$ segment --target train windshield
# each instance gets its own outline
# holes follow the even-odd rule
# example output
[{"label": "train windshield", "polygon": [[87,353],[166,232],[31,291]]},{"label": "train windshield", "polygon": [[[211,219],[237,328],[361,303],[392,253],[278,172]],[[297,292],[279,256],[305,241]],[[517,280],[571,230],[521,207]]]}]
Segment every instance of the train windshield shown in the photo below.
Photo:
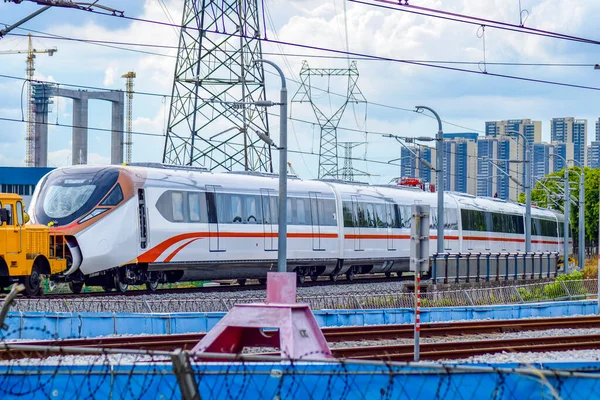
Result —
[{"label": "train windshield", "polygon": [[47,224],[51,222],[55,225],[60,226],[66,225],[76,220],[93,209],[115,184],[119,174],[118,170],[105,168],[76,168],[67,170],[57,170],[51,173],[40,188],[39,197],[36,202],[35,212],[38,223]]}]

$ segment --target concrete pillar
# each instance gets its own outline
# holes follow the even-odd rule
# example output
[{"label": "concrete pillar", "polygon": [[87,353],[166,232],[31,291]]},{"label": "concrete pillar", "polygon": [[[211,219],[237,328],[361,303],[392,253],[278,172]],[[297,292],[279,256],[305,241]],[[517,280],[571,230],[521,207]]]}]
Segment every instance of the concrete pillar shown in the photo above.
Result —
[{"label": "concrete pillar", "polygon": [[124,92],[120,91],[116,92],[113,92],[115,100],[112,100],[112,123],[111,127],[112,131],[111,138],[111,164],[123,164],[124,140],[124,111],[125,106],[124,99]]},{"label": "concrete pillar", "polygon": [[35,117],[34,140],[34,167],[47,167],[48,143],[48,107],[46,106],[36,107]]},{"label": "concrete pillar", "polygon": [[88,152],[88,96],[86,91],[78,92],[82,95],[78,98],[73,97],[73,120],[72,141],[72,165],[87,164]]}]

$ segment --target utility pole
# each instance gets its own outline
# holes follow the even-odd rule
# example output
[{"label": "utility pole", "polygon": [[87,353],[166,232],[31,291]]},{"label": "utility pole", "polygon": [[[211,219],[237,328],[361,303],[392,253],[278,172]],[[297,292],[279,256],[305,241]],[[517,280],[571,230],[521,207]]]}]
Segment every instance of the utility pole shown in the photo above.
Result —
[{"label": "utility pole", "polygon": [[560,158],[563,162],[565,167],[564,178],[564,211],[563,234],[564,247],[563,249],[564,255],[563,272],[567,273],[569,254],[569,229],[570,207],[570,196],[569,173],[568,164],[566,159],[561,156],[553,153],[548,156]]},{"label": "utility pole", "polygon": [[132,157],[132,108],[134,81],[136,74],[133,70],[121,76],[126,79],[126,138],[124,143],[125,147],[125,163],[127,164],[131,163]]},{"label": "utility pole", "polygon": [[442,121],[438,114],[431,108],[424,106],[417,106],[415,112],[422,112],[422,110],[428,110],[434,115],[438,122],[438,130],[436,138],[436,179],[437,203],[437,253],[441,255],[444,251],[444,187],[443,146],[444,142],[443,137]]}]

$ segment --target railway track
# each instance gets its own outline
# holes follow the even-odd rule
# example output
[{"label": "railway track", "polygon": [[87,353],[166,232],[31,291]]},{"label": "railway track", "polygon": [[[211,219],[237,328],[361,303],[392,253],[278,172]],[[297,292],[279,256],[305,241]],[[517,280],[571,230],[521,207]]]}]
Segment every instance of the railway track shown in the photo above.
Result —
[{"label": "railway track", "polygon": [[[41,296],[27,297],[31,299],[81,299],[101,297],[128,296],[173,294],[196,293],[234,292],[245,291],[262,291],[266,290],[266,285],[258,283],[247,284],[243,286],[236,283],[230,285],[208,286],[189,288],[160,288],[155,291],[151,291],[142,289],[131,290],[124,292],[110,291],[112,292],[84,292],[79,294],[69,293],[55,293],[49,292]],[[314,287],[334,285],[344,285],[368,283],[398,282],[412,279],[412,276],[407,276],[391,278],[382,277],[382,276],[369,277],[369,275],[360,275],[351,281],[340,276],[340,280],[332,281],[323,279],[315,282],[311,281],[307,281],[302,284],[298,284],[298,287]],[[3,297],[7,294],[3,294]]]},{"label": "railway track", "polygon": [[[506,351],[545,351],[575,349],[589,349],[600,348],[600,335],[581,336],[469,341],[458,341],[421,344],[421,359],[428,360],[460,358],[476,355]],[[474,335],[479,334],[556,329],[600,327],[600,316],[517,320],[475,321],[451,323],[437,323],[421,324],[421,337],[434,337]],[[120,349],[155,350],[172,351],[176,349],[190,350],[204,337],[204,333],[170,335],[152,335],[83,339],[78,339],[13,342],[17,345],[58,346],[67,351],[68,347]],[[367,326],[329,328],[322,329],[326,340],[331,343],[342,342],[354,342],[368,340],[389,340],[413,337],[413,325],[397,325]],[[413,356],[413,344],[402,345],[345,347],[332,349],[334,356],[342,358],[377,359],[396,361],[411,361]],[[4,348],[0,345],[0,359],[6,359],[46,357],[52,354],[42,351],[29,351]]]}]

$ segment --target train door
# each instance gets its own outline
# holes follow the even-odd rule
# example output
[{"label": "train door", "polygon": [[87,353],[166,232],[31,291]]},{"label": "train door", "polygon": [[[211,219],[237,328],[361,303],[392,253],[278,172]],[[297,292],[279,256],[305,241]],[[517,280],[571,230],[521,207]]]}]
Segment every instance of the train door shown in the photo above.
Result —
[{"label": "train door", "polygon": [[353,225],[354,233],[354,251],[362,251],[362,245],[360,237],[361,235],[361,222],[360,211],[359,196],[355,195],[351,195],[352,205],[352,209],[353,217],[355,220]]},{"label": "train door", "polygon": [[321,246],[321,237],[320,214],[321,211],[319,205],[319,194],[316,192],[309,192],[310,206],[311,219],[312,231],[312,246],[314,251],[320,251],[324,250]]},{"label": "train door", "polygon": [[221,236],[218,218],[219,214],[217,196],[220,186],[210,185],[206,185],[206,199],[208,215],[209,239],[209,251],[214,252],[220,252],[225,251],[225,238]]},{"label": "train door", "polygon": [[396,250],[394,240],[394,234],[393,230],[395,223],[394,224],[395,219],[394,214],[394,204],[390,201],[386,201],[385,206],[386,219],[385,224],[386,222],[387,236],[387,248],[390,252]]},{"label": "train door", "polygon": [[261,197],[261,205],[263,222],[264,242],[264,247],[265,251],[272,251],[277,250],[276,225],[277,210],[275,209],[275,194],[273,189],[260,189]]}]

